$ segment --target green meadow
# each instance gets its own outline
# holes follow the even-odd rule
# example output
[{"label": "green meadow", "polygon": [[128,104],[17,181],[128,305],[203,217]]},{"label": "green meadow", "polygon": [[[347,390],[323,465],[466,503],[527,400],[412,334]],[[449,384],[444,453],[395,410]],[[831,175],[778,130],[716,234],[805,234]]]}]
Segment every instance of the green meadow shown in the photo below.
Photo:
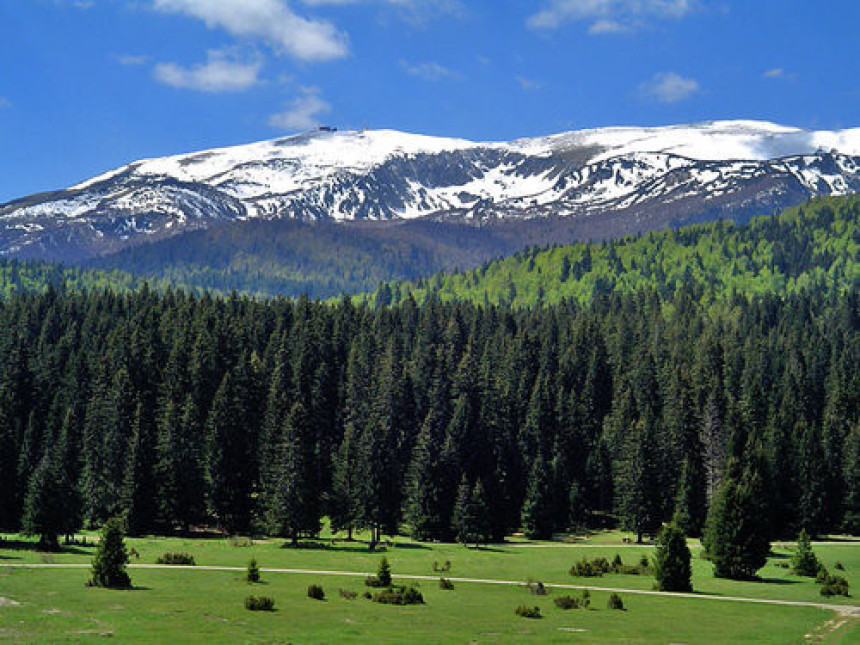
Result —
[{"label": "green meadow", "polygon": [[[95,537],[87,534],[88,545],[74,545],[57,554],[38,553],[33,542],[8,534],[0,547],[0,639],[12,642],[80,642],[112,637],[120,642],[418,643],[607,642],[648,643],[860,643],[860,619],[820,608],[621,592],[625,611],[607,609],[608,592],[592,590],[589,609],[560,610],[552,600],[562,595],[580,596],[580,590],[553,588],[553,584],[651,591],[654,581],[650,575],[610,575],[579,579],[567,573],[577,559],[621,556],[625,564],[635,564],[651,552],[650,547],[623,544],[618,533],[607,533],[569,543],[515,541],[478,550],[450,544],[421,544],[398,538],[383,551],[370,552],[365,543],[321,540],[305,548],[283,548],[283,541],[222,538],[139,538],[126,541],[136,552],[130,572],[135,590],[123,591],[85,588]],[[824,599],[813,580],[794,576],[787,567],[790,545],[776,547],[758,583],[716,579],[693,542],[694,588],[696,594],[857,606],[856,598]],[[363,598],[363,576],[349,576],[342,573],[373,574],[383,554],[389,559],[396,584],[416,583],[425,597],[425,605],[404,607],[377,604]],[[814,546],[818,556],[832,572],[840,562],[854,592],[860,585],[860,542],[845,541]],[[166,552],[188,552],[196,559],[196,567],[145,568]],[[265,595],[276,599],[274,612],[248,612],[242,603],[247,595]],[[244,568],[255,557],[263,571],[261,584],[246,583]],[[519,604],[541,607],[542,619],[524,619],[513,614]],[[326,591],[325,601],[311,600],[305,593],[309,584],[320,584]],[[532,595],[525,583],[543,581],[550,590],[547,596]],[[460,582],[459,577],[520,583],[503,585],[483,582]],[[454,580],[454,590],[439,589],[438,576]],[[270,569],[301,569],[339,574],[277,572]],[[27,568],[25,564],[84,565],[72,568],[57,567]],[[341,597],[340,589],[359,593],[352,601]],[[236,567],[232,570],[207,570],[206,567]],[[434,572],[448,563],[450,571]],[[426,577],[411,582],[406,576]]]}]

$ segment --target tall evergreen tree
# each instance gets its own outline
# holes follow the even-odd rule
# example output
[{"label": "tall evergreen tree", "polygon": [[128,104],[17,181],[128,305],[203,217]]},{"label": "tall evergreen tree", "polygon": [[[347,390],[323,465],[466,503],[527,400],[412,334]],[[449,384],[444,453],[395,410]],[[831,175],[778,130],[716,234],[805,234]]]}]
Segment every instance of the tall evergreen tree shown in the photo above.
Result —
[{"label": "tall evergreen tree", "polygon": [[702,542],[714,566],[714,576],[737,579],[750,579],[765,565],[770,548],[770,520],[766,501],[768,494],[764,460],[757,454],[761,450],[753,447],[745,465],[736,457],[731,458],[720,490],[710,509]]},{"label": "tall evergreen tree", "polygon": [[296,545],[300,536],[317,534],[320,530],[321,508],[315,458],[315,448],[312,422],[307,410],[301,402],[296,402],[284,422],[276,462],[277,477],[266,508],[266,525],[271,533],[291,538]]}]

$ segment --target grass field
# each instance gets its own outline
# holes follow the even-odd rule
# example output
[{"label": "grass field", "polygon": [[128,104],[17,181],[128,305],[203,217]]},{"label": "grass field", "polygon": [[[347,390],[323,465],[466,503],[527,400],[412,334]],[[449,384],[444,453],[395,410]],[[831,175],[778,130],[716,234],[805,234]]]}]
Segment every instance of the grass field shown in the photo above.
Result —
[{"label": "grass field", "polygon": [[[791,643],[823,641],[834,643],[860,643],[860,620],[820,608],[622,593],[626,611],[607,610],[607,592],[592,591],[591,608],[563,611],[553,605],[553,597],[580,592],[553,588],[548,596],[533,596],[524,586],[457,582],[453,591],[441,590],[434,579],[418,581],[427,604],[410,607],[380,605],[361,598],[341,599],[338,589],[364,592],[362,577],[265,571],[269,569],[297,569],[342,572],[374,572],[382,554],[368,551],[365,544],[340,542],[327,548],[284,549],[280,540],[148,538],[126,540],[141,555],[133,564],[152,564],[164,552],[186,551],[196,556],[197,568],[151,569],[131,568],[134,591],[118,591],[84,588],[88,568],[24,568],[23,564],[86,565],[92,559],[93,546],[74,546],[58,554],[42,554],[19,536],[8,536],[0,545],[0,603],[0,638],[13,642],[76,642],[112,636],[122,642],[268,642],[321,643],[361,642],[420,643],[466,642]],[[622,544],[618,534],[600,534],[573,544],[516,542],[479,550],[444,544],[417,544],[399,538],[386,552],[395,577],[407,575],[565,584],[650,591],[653,577],[611,574],[598,578],[575,578],[566,573],[576,558],[619,555],[630,565],[651,552],[649,547]],[[698,594],[857,606],[856,598],[825,600],[812,580],[798,577],[779,565],[788,561],[789,548],[778,548],[762,573],[763,582],[739,582],[716,579],[694,545],[694,589]],[[860,541],[815,546],[816,554],[832,570],[841,561],[854,591],[860,586]],[[248,594],[273,596],[277,604],[275,612],[248,612],[242,604]],[[253,556],[263,569],[263,584],[248,585],[242,570]],[[531,620],[514,616],[514,608],[521,604],[541,607],[543,619]],[[322,602],[309,599],[305,591],[310,583],[322,584],[328,597]],[[451,571],[437,575],[432,566],[451,561]],[[232,571],[206,570],[205,566],[238,567]]]}]

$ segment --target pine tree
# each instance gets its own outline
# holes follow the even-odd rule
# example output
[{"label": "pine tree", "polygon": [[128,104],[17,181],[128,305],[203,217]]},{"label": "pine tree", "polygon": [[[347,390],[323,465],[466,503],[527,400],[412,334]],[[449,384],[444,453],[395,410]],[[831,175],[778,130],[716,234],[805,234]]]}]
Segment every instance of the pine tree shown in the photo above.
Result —
[{"label": "pine tree", "polygon": [[420,540],[443,539],[449,534],[442,499],[440,459],[442,446],[440,410],[436,407],[432,407],[421,428],[414,446],[406,481],[406,496],[404,516],[413,537]]},{"label": "pine tree", "polygon": [[686,535],[697,537],[701,536],[707,514],[705,473],[698,455],[693,454],[685,457],[682,466],[673,519],[673,523]]},{"label": "pine tree", "polygon": [[61,497],[63,484],[60,465],[56,463],[50,448],[43,457],[30,479],[26,496],[22,521],[22,529],[26,535],[39,535],[39,548],[48,551],[59,551],[58,536],[65,527]]},{"label": "pine tree", "polygon": [[770,550],[770,520],[766,503],[768,495],[765,474],[765,466],[759,454],[749,456],[749,462],[744,466],[736,456],[730,459],[721,488],[710,510],[703,538],[703,545],[713,564],[715,576],[736,579],[750,579],[765,564]]},{"label": "pine tree", "polygon": [[473,544],[477,547],[488,542],[490,538],[490,527],[488,517],[488,507],[481,481],[477,481],[474,486],[470,486],[464,476],[458,491],[458,497],[452,518],[453,529],[458,541],[465,545]]},{"label": "pine tree", "polygon": [[521,519],[523,531],[527,538],[544,540],[551,539],[554,529],[552,507],[550,472],[542,453],[539,453],[535,461],[530,475],[528,487],[522,510]]},{"label": "pine tree", "polygon": [[687,592],[692,591],[691,575],[691,555],[683,532],[673,524],[666,524],[661,530],[657,537],[653,562],[657,586],[660,591]]},{"label": "pine tree", "polygon": [[801,576],[814,577],[817,575],[821,565],[818,559],[812,549],[809,534],[802,529],[797,539],[797,545],[796,550],[791,559],[792,570],[796,574]]},{"label": "pine tree", "polygon": [[212,508],[221,526],[231,533],[246,531],[250,528],[251,506],[251,490],[253,485],[252,446],[248,430],[244,425],[244,414],[236,380],[229,370],[225,375],[212,402],[212,408],[207,421],[209,456],[208,466]]},{"label": "pine tree", "polygon": [[0,530],[13,530],[18,528],[19,510],[16,492],[18,487],[17,482],[17,466],[18,448],[14,428],[7,411],[4,407],[0,407]]},{"label": "pine tree", "polygon": [[301,535],[314,535],[319,532],[321,515],[320,494],[317,484],[315,465],[315,448],[310,417],[302,402],[296,402],[284,422],[276,463],[277,479],[266,509],[267,528],[271,533],[291,538],[296,545]]},{"label": "pine tree", "polygon": [[129,556],[124,541],[124,526],[121,518],[115,517],[107,520],[101,530],[99,542],[92,566],[92,577],[89,583],[90,586],[121,589],[131,588],[131,580],[125,568],[129,561]]},{"label": "pine tree", "polygon": [[121,496],[128,532],[132,535],[140,535],[156,526],[157,500],[155,476],[154,470],[156,453],[153,432],[142,404],[138,404],[134,419]]},{"label": "pine tree", "polygon": [[855,427],[847,437],[844,454],[844,476],[845,484],[843,529],[854,535],[860,534],[860,427]]}]

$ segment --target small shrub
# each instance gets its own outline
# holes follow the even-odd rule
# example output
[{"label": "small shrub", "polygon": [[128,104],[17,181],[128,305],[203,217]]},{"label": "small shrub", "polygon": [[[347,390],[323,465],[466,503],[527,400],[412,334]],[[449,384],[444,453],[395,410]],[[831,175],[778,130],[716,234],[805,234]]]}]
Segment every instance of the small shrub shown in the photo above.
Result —
[{"label": "small shrub", "polygon": [[454,585],[449,579],[445,578],[440,578],[439,585],[440,589],[447,590],[454,590]]},{"label": "small shrub", "polygon": [[353,600],[358,596],[357,592],[347,590],[340,588],[339,593],[340,597],[347,600]]},{"label": "small shrub", "polygon": [[451,560],[447,560],[441,565],[436,561],[433,562],[432,568],[434,572],[449,572],[451,569]]},{"label": "small shrub", "polygon": [[534,595],[543,596],[548,595],[549,591],[542,582],[539,581],[535,583],[531,582],[527,582],[527,587],[530,593]]},{"label": "small shrub", "polygon": [[789,563],[783,562],[778,562],[774,564],[776,567],[784,569],[789,569],[790,567]]},{"label": "small shrub", "polygon": [[560,609],[565,610],[576,609],[580,607],[581,603],[580,599],[575,597],[569,596],[562,596],[554,599],[554,604]]},{"label": "small shrub", "polygon": [[368,599],[372,599],[372,595],[369,591],[365,591],[362,595],[363,598]]},{"label": "small shrub", "polygon": [[624,565],[621,557],[620,554],[616,553],[612,562],[612,565],[613,569],[617,569],[623,567]]},{"label": "small shrub", "polygon": [[244,603],[246,609],[252,611],[273,611],[275,602],[271,597],[263,596],[247,596]]},{"label": "small shrub", "polygon": [[818,584],[823,584],[827,581],[829,577],[829,573],[827,569],[822,565],[819,569],[816,576],[815,582]]},{"label": "small shrub", "polygon": [[588,589],[583,590],[581,595],[580,606],[583,608],[589,608],[590,604],[591,595]]},{"label": "small shrub", "polygon": [[837,561],[834,566],[835,569],[840,571],[844,571],[845,569],[844,565],[839,561]]},{"label": "small shrub", "polygon": [[372,598],[373,602],[384,604],[405,605],[424,604],[423,595],[414,587],[410,586],[408,587],[400,587],[392,588],[373,594]]},{"label": "small shrub", "polygon": [[323,587],[319,585],[315,584],[310,584],[307,589],[307,596],[312,599],[319,600],[321,601],[325,599],[325,593]]},{"label": "small shrub", "polygon": [[608,599],[607,606],[609,609],[620,610],[624,610],[624,606],[622,598],[616,593],[612,593]]},{"label": "small shrub", "polygon": [[520,617],[534,619],[538,619],[542,618],[539,606],[531,607],[524,605],[519,605],[515,610],[515,614]]},{"label": "small shrub", "polygon": [[838,576],[828,575],[822,585],[820,592],[821,596],[830,597],[837,595],[848,597],[850,596],[849,589],[849,583],[844,577]]},{"label": "small shrub", "polygon": [[639,564],[640,568],[648,570],[650,566],[650,563],[647,555],[643,554],[640,559]]},{"label": "small shrub", "polygon": [[256,583],[260,582],[260,571],[256,559],[251,559],[248,565],[247,570],[246,578],[249,583]]},{"label": "small shrub", "polygon": [[172,553],[173,552],[168,552],[157,558],[156,564],[171,565],[193,566],[196,564],[194,556],[190,554],[182,552]]},{"label": "small shrub", "polygon": [[612,567],[606,558],[600,557],[593,560],[588,560],[585,556],[582,559],[574,564],[569,571],[569,575],[580,577],[601,577],[612,570]]}]

